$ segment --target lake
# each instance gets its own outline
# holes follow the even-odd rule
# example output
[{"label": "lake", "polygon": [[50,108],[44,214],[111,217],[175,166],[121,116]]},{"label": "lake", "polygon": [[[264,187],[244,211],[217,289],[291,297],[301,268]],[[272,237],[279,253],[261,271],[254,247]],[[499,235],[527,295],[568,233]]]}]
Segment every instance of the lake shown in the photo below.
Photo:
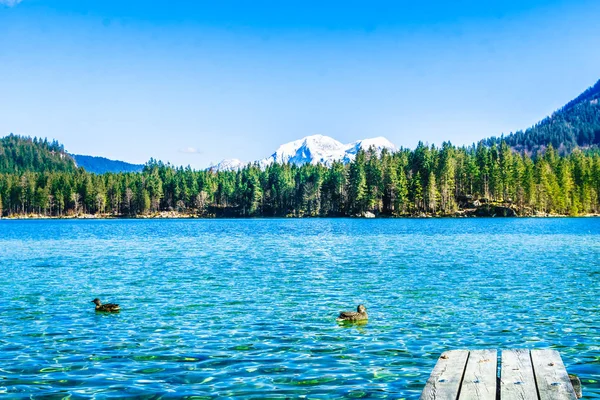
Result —
[{"label": "lake", "polygon": [[[417,398],[442,351],[465,348],[553,348],[559,350],[569,372],[581,376],[585,398],[600,398],[600,218],[485,219],[373,219],[139,220],[0,220],[0,397],[70,397],[213,398]],[[340,310],[355,310],[359,302],[367,305],[369,324],[340,326],[335,320]],[[120,303],[122,310],[119,314],[95,313],[91,299]]]}]

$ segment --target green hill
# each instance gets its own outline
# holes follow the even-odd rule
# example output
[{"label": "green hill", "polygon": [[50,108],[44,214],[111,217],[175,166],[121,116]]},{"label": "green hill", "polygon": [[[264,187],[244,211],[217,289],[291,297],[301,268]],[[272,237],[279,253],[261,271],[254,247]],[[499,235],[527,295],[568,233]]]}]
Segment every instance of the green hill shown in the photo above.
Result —
[{"label": "green hill", "polygon": [[64,172],[73,171],[77,169],[76,165],[72,157],[66,153],[63,146],[56,141],[48,142],[47,139],[42,139],[26,137],[11,134],[0,139],[0,173],[18,173],[26,171],[35,172],[53,172],[60,171]]},{"label": "green hill", "polygon": [[550,144],[562,154],[570,153],[576,147],[585,148],[596,147],[600,146],[600,79],[595,85],[589,88],[576,98],[534,126],[524,131],[518,131],[502,137],[493,137],[483,141],[488,145],[498,144],[503,140],[514,149],[520,152],[526,152],[534,155],[538,150],[542,150]]}]

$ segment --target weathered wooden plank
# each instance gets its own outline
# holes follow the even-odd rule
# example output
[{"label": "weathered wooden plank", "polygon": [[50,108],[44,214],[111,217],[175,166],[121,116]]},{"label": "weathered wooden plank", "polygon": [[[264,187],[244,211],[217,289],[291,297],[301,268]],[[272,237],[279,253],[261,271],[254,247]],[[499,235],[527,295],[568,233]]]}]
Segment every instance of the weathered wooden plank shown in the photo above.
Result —
[{"label": "weathered wooden plank", "polygon": [[531,357],[540,400],[576,400],[577,398],[560,355],[556,350],[531,350]]},{"label": "weathered wooden plank", "polygon": [[515,350],[503,350],[501,354],[501,362],[500,381],[501,379],[500,396],[500,400],[534,400],[538,398],[534,373],[529,350],[523,349]]},{"label": "weathered wooden plank", "polygon": [[438,360],[428,380],[420,398],[422,400],[456,400],[458,395],[462,379],[469,354],[468,350],[451,350],[443,353]]},{"label": "weathered wooden plank", "polygon": [[574,374],[568,374],[569,378],[574,389],[574,391],[578,399],[582,398],[582,387],[581,382],[578,376]]},{"label": "weathered wooden plank", "polygon": [[460,392],[460,399],[479,400],[495,400],[497,391],[497,350],[471,350],[469,355]]}]

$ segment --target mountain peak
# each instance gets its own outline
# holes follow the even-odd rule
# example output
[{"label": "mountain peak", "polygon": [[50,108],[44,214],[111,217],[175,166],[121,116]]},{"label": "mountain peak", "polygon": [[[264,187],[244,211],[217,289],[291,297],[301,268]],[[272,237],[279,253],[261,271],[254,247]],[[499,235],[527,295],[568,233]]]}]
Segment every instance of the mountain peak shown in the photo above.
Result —
[{"label": "mountain peak", "polygon": [[[384,137],[379,137],[359,140],[348,144],[344,144],[328,136],[317,134],[308,136],[302,138],[282,145],[270,156],[257,161],[260,167],[264,168],[274,163],[284,164],[286,163],[299,165],[306,164],[317,164],[330,165],[336,161],[341,161],[345,163],[352,161],[360,149],[367,150],[371,147],[374,147],[378,154],[385,148],[392,151],[396,151],[396,146]],[[213,165],[208,169],[217,170],[238,170],[246,166],[241,161],[234,159],[232,160],[224,160],[217,165]]]},{"label": "mountain peak", "polygon": [[380,135],[379,137],[363,139],[352,143],[353,146],[358,146],[364,150],[368,150],[370,147],[374,147],[380,150],[384,148],[387,148],[391,150],[396,150],[396,146],[386,138]]},{"label": "mountain peak", "polygon": [[340,142],[328,136],[318,134],[309,136],[281,145],[271,156],[258,161],[262,168],[273,163],[291,163],[300,165],[306,163],[316,164],[319,163],[326,163],[332,156],[336,157],[344,151],[344,145]]},{"label": "mountain peak", "polygon": [[220,162],[216,164],[211,164],[207,169],[211,171],[233,171],[241,169],[249,163],[247,163],[235,158],[233,159],[225,159]]}]

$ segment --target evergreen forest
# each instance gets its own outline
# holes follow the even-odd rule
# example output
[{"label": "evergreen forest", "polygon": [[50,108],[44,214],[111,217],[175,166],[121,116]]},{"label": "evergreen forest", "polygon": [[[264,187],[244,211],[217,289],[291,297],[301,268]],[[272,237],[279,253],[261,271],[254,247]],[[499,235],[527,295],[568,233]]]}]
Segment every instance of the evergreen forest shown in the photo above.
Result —
[{"label": "evergreen forest", "polygon": [[359,152],[354,160],[348,164],[336,163],[330,166],[275,164],[263,169],[251,164],[238,171],[193,170],[150,160],[141,173],[93,174],[75,166],[60,144],[12,135],[0,140],[0,208],[4,217],[30,214],[62,217],[86,214],[133,217],[170,211],[196,217],[246,217],[363,216],[369,213],[381,216],[464,215],[465,210],[486,211],[477,215],[488,215],[500,206],[504,215],[560,214],[574,215],[600,213],[600,155],[597,151],[576,149],[563,157],[551,144],[535,157],[514,151],[505,141],[489,146],[482,142],[469,147],[457,147],[445,142],[440,148],[420,143],[414,150],[402,149],[394,153],[383,151],[379,156],[374,149]]}]

